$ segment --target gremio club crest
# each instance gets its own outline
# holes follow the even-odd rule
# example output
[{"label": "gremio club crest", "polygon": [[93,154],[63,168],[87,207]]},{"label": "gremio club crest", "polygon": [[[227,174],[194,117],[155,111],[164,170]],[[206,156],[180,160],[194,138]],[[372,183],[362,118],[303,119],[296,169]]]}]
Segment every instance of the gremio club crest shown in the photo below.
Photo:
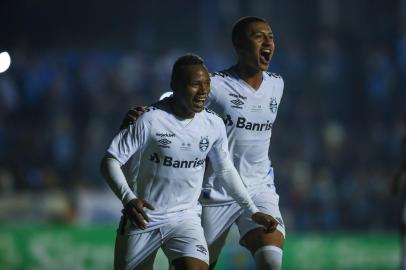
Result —
[{"label": "gremio club crest", "polygon": [[275,97],[272,97],[270,101],[270,109],[272,113],[276,113],[277,111],[278,106],[277,101]]},{"label": "gremio club crest", "polygon": [[199,143],[199,147],[200,151],[204,152],[205,151],[208,149],[209,145],[209,141],[208,137],[202,137]]}]

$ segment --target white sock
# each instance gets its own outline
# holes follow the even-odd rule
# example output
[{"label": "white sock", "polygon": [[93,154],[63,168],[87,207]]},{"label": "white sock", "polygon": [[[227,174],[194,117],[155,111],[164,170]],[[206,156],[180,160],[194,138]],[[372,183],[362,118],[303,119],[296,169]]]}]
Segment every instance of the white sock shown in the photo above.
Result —
[{"label": "white sock", "polygon": [[255,263],[258,270],[281,270],[282,260],[283,250],[280,248],[275,246],[267,245],[269,246],[264,246],[260,248],[255,252],[254,257]]}]

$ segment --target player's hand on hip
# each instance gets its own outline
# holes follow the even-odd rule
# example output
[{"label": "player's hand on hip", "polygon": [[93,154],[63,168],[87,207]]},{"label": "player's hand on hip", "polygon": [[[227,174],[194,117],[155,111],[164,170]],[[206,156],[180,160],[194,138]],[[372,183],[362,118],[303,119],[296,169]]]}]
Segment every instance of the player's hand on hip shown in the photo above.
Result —
[{"label": "player's hand on hip", "polygon": [[137,120],[144,112],[146,107],[144,106],[138,106],[130,109],[125,116],[122,123],[120,127],[120,129],[124,129],[126,128]]},{"label": "player's hand on hip", "polygon": [[261,212],[257,212],[251,216],[252,220],[256,223],[263,226],[265,230],[265,232],[270,233],[276,230],[277,225],[279,224],[278,221],[271,216],[267,214]]},{"label": "player's hand on hip", "polygon": [[129,219],[132,223],[134,225],[142,229],[146,229],[146,222],[149,222],[149,219],[147,215],[144,210],[144,207],[154,211],[154,207],[146,201],[141,199],[134,199],[127,203],[125,207],[124,212]]}]

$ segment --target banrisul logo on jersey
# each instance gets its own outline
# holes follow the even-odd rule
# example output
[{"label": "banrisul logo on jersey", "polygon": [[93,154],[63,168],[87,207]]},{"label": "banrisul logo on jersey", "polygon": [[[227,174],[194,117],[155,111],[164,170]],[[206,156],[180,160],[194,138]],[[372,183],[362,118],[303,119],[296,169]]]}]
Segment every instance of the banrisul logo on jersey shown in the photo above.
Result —
[{"label": "banrisul logo on jersey", "polygon": [[155,152],[150,156],[149,160],[154,163],[161,164],[161,160],[163,166],[177,168],[196,168],[203,165],[205,163],[205,159],[200,159],[196,158],[193,160],[177,160],[170,156],[166,156],[166,155],[162,158],[160,158],[158,154]]},{"label": "banrisul logo on jersey", "polygon": [[206,137],[202,137],[199,143],[199,147],[200,151],[204,152],[208,149],[209,145],[209,140],[207,136]]},{"label": "banrisul logo on jersey", "polygon": [[232,126],[233,124],[233,122],[230,115],[229,116],[227,113],[226,118],[223,118],[224,124],[227,126]]},{"label": "banrisul logo on jersey", "polygon": [[157,153],[153,153],[150,157],[150,158],[149,160],[155,163],[160,163],[160,159]]},{"label": "banrisul logo on jersey", "polygon": [[272,97],[270,101],[270,109],[272,113],[276,113],[278,108],[277,99],[274,97]]},{"label": "banrisul logo on jersey", "polygon": [[[237,128],[255,131],[267,131],[272,129],[272,127],[273,123],[269,120],[265,122],[252,122],[248,121],[245,117],[238,117],[236,121],[236,123],[235,127]],[[226,115],[226,118],[223,119],[226,126],[232,126],[234,123],[230,115]]]},{"label": "banrisul logo on jersey", "polygon": [[262,123],[252,122],[248,121],[246,118],[242,117],[238,117],[236,125],[236,128],[238,128],[255,131],[267,131],[272,129],[272,127],[273,123],[269,120],[268,120],[264,123],[263,121]]}]

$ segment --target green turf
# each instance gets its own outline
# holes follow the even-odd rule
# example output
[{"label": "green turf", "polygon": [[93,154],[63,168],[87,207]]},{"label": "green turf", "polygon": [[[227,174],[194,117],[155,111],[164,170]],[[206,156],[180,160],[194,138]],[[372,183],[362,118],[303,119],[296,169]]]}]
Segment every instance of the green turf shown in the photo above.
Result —
[{"label": "green turf", "polygon": [[[103,270],[112,269],[114,239],[115,229],[111,226],[94,226],[80,227],[76,226],[26,225],[0,225],[0,269],[14,270],[79,269],[88,270],[92,269]],[[314,270],[355,269],[397,269],[400,262],[400,242],[396,233],[347,233],[319,234],[314,233],[310,234],[289,234],[286,240],[283,262],[283,269],[310,269]],[[249,253],[238,245],[238,232],[232,229],[225,248],[220,257],[217,269],[254,269],[253,261]],[[167,269],[166,259],[160,252],[155,264],[155,269]]]}]

